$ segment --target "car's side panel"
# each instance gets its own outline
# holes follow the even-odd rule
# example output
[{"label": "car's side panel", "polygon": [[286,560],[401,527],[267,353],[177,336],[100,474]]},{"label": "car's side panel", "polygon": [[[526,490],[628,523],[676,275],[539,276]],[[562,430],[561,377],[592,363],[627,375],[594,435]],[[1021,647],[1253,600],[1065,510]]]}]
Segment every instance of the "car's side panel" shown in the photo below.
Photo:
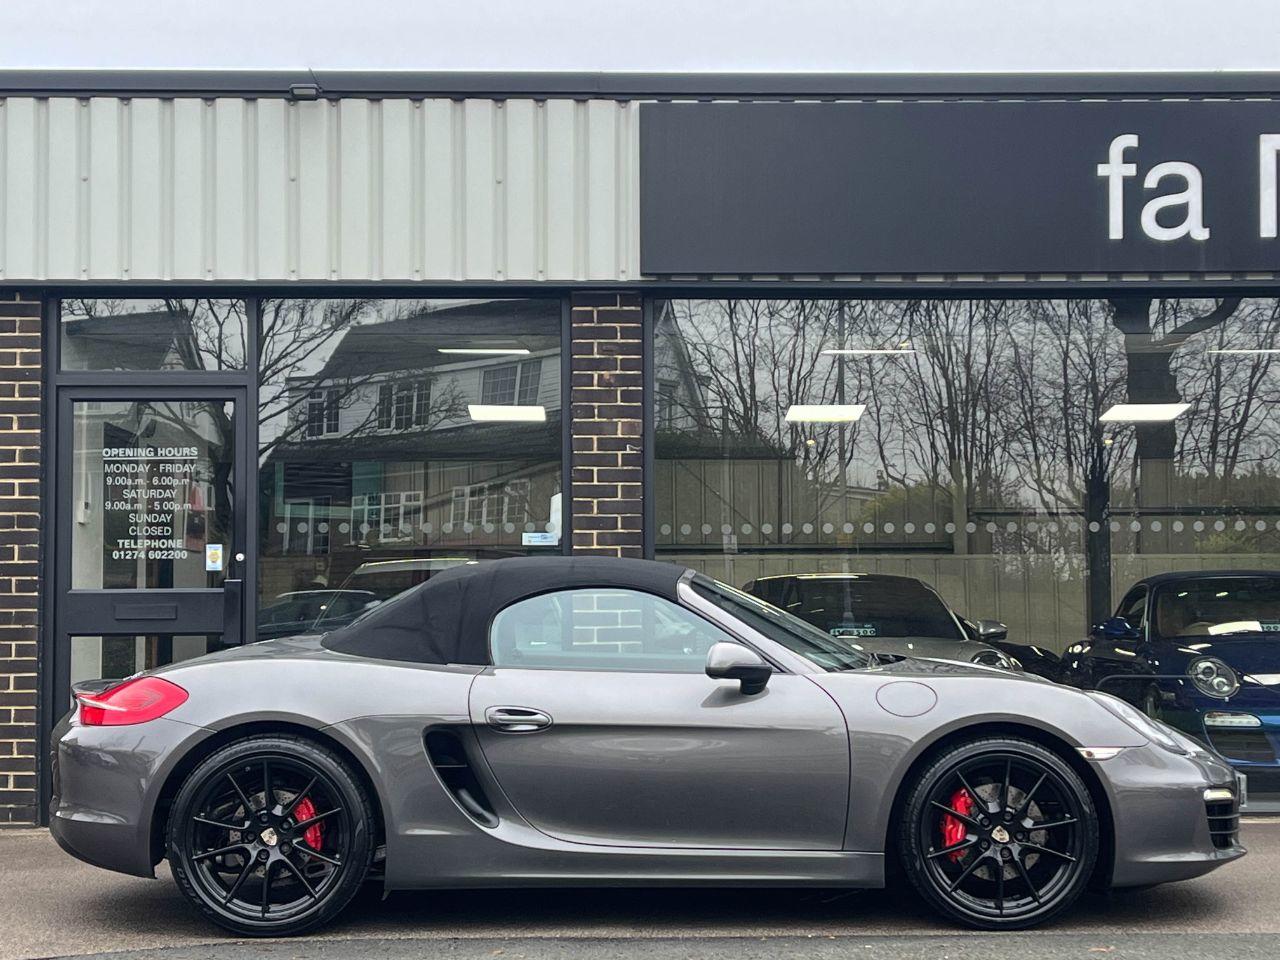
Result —
[{"label": "car's side panel", "polygon": [[426,717],[365,717],[337,725],[332,731],[376,758],[389,814],[385,882],[388,889],[546,885],[743,884],[878,886],[883,883],[883,857],[877,852],[675,849],[584,844],[551,837],[530,825],[511,804],[476,753],[477,745],[462,726],[455,731],[465,742],[486,798],[498,817],[495,826],[480,825],[452,799],[428,766],[415,761]]},{"label": "car's side panel", "polygon": [[[268,723],[307,729],[334,739],[355,758],[379,793],[384,819],[389,820],[388,795],[382,784],[383,769],[391,759],[368,749],[368,744],[345,737],[340,722],[371,713],[407,719],[407,727],[418,731],[412,745],[406,745],[398,761],[418,765],[422,774],[432,778],[423,748],[422,731],[433,723],[466,723],[467,689],[477,668],[387,663],[320,653],[311,656],[304,645],[297,656],[281,655],[289,641],[257,645],[262,653],[246,647],[237,658],[206,658],[166,670],[165,676],[188,691],[188,700],[164,718],[137,727],[71,727],[65,719],[55,732],[59,751],[94,757],[95,774],[85,800],[69,797],[66,802],[76,802],[74,823],[120,824],[130,835],[124,839],[121,829],[80,830],[97,835],[100,843],[135,843],[127,859],[126,871],[151,876],[149,837],[161,794],[172,772],[195,751],[208,749],[204,742],[239,727]],[[60,764],[68,771],[84,769],[84,763]],[[73,779],[63,776],[64,789],[76,789]],[[106,850],[99,862],[103,862],[116,854]],[[65,805],[57,802],[54,815]]]},{"label": "car's side panel", "polygon": [[208,729],[160,717],[140,727],[73,727],[66,718],[54,729],[53,790],[50,807],[50,830],[61,846],[74,855],[96,865],[142,877],[154,876],[150,841],[151,819],[160,786],[182,756],[213,734]]},{"label": "car's side panel", "polygon": [[940,739],[957,730],[986,723],[1011,723],[1038,727],[1074,746],[1143,746],[1144,738],[1075,689],[993,670],[990,677],[974,676],[974,667],[938,663],[931,669],[920,661],[911,672],[873,671],[815,674],[810,678],[829,692],[844,712],[850,728],[851,768],[850,812],[845,847],[849,850],[880,850],[884,844],[895,794],[914,761]]},{"label": "car's side panel", "polygon": [[[619,846],[840,850],[843,838],[848,794],[848,739],[843,717],[830,696],[801,676],[777,674],[760,694],[743,695],[737,682],[712,679],[703,674],[491,668],[476,677],[471,689],[471,718],[486,761],[504,792],[524,818],[549,836],[580,843]],[[519,734],[495,729],[487,721],[487,712],[504,705],[542,710],[553,721],[544,729]]]},{"label": "car's side panel", "polygon": [[[812,678],[830,691],[848,715],[851,730],[852,786],[847,850],[879,850],[885,845],[895,797],[916,762],[944,737],[988,724],[1016,725],[1041,731],[1067,746],[1124,746],[1118,757],[1093,764],[1114,825],[1115,848],[1110,877],[1115,886],[1131,886],[1195,877],[1243,854],[1241,848],[1217,849],[1210,838],[1203,794],[1206,785],[1233,787],[1234,776],[1226,765],[1207,756],[1181,756],[1156,746],[1076,689],[996,674],[989,678],[972,675],[972,668],[937,664],[930,673],[925,664],[917,664],[913,674],[875,671],[816,675]],[[936,697],[895,695],[885,686],[903,683],[920,684]],[[913,717],[890,713],[883,705],[927,708]]]},{"label": "car's side panel", "polygon": [[189,690],[191,697],[168,716],[174,719],[214,729],[261,719],[301,717],[310,725],[320,727],[365,715],[425,714],[464,719],[467,713],[467,690],[479,666],[426,664],[370,660],[332,653],[299,637],[242,647],[229,657],[211,656],[174,665],[157,672]]}]

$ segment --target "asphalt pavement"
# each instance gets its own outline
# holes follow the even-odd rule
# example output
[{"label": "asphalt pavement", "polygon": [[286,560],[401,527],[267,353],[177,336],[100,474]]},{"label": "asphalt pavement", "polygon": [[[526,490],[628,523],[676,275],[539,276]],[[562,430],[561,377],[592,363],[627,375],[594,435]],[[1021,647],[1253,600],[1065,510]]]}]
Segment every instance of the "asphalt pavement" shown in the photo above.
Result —
[{"label": "asphalt pavement", "polygon": [[361,894],[337,923],[307,939],[239,942],[208,925],[184,901],[162,864],[157,881],[130,878],[91,868],[61,853],[44,830],[0,830],[0,960],[93,955],[142,960],[248,960],[254,958],[326,960],[437,957],[447,960],[610,960],[642,954],[655,960],[804,957],[808,960],[948,958],[1161,958],[1252,960],[1280,952],[1280,822],[1248,820],[1242,834],[1251,855],[1202,879],[1148,889],[1086,898],[1060,922],[1036,933],[997,936],[961,932],[943,924],[905,892],[774,889],[588,889],[397,893],[384,900],[373,887]]}]

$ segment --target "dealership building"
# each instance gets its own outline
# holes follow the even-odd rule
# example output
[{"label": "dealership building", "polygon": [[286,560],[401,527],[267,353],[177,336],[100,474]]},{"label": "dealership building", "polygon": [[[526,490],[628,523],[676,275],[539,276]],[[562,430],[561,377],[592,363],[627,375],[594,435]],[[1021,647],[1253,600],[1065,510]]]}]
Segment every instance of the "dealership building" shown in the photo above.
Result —
[{"label": "dealership building", "polygon": [[[0,823],[39,823],[48,789],[47,737],[78,679],[116,677],[235,644],[323,629],[453,564],[517,555],[581,554],[650,557],[693,566],[737,587],[783,575],[883,573],[918,578],[966,618],[1002,621],[1011,641],[1062,655],[1131,598],[1136,581],[1173,570],[1280,570],[1280,76],[1255,74],[847,75],[442,74],[0,71]],[[1275,742],[1252,733],[1251,756],[1275,759]]]}]

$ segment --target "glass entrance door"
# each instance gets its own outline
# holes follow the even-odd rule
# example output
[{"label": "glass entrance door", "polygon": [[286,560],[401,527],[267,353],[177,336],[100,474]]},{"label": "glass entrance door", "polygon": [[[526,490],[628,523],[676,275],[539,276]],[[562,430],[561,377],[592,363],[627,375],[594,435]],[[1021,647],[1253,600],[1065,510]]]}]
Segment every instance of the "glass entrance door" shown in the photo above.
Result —
[{"label": "glass entrance door", "polygon": [[57,595],[55,628],[62,645],[56,686],[63,696],[73,682],[102,677],[115,678],[240,642],[245,634],[246,516],[246,403],[242,388],[135,388],[122,387],[64,389],[59,396],[57,504]]}]

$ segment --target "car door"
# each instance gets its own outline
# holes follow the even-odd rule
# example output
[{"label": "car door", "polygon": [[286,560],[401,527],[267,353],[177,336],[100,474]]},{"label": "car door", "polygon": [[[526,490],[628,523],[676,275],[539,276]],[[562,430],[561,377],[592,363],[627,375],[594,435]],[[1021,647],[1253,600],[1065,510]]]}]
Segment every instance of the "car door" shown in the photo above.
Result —
[{"label": "car door", "polygon": [[1137,632],[1137,638],[1110,636],[1106,631],[1095,629],[1090,654],[1090,670],[1091,684],[1095,688],[1133,702],[1137,702],[1142,684],[1134,678],[1147,672],[1143,651],[1147,628],[1148,589],[1145,585],[1131,589],[1118,606],[1113,619],[1126,621],[1130,629]]},{"label": "car door", "polygon": [[744,696],[736,682],[711,679],[704,674],[707,650],[715,643],[735,640],[717,626],[667,599],[629,589],[596,588],[559,591],[521,600],[497,614],[490,636],[493,665],[474,679],[469,710],[485,759],[508,801],[538,830],[563,840],[604,845],[829,850],[842,847],[849,786],[849,746],[843,715],[829,696],[803,675],[775,673],[763,693]]}]

